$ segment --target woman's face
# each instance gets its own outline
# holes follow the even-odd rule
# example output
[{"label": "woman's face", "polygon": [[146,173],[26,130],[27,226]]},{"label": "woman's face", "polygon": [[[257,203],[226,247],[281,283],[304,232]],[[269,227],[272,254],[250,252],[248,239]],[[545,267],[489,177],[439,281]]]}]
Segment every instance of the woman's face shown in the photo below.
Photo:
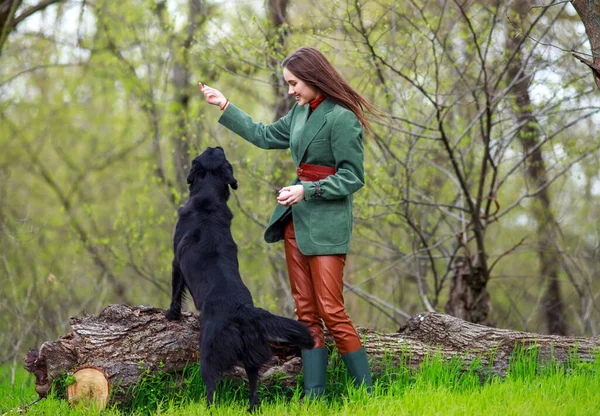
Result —
[{"label": "woman's face", "polygon": [[283,70],[283,75],[288,85],[288,94],[296,96],[295,98],[299,105],[303,106],[304,105],[311,101],[319,95],[318,91],[304,82],[298,78],[290,71],[286,67]]}]

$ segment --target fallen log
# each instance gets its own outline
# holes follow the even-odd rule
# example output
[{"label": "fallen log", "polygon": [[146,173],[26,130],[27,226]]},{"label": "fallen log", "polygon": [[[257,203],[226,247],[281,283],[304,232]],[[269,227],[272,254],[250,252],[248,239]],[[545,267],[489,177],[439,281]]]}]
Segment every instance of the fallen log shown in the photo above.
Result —
[{"label": "fallen log", "polygon": [[[198,361],[198,346],[199,329],[197,316],[189,312],[183,313],[180,322],[166,321],[164,310],[144,306],[110,305],[97,316],[71,317],[70,322],[72,331],[57,340],[43,343],[39,350],[31,350],[26,359],[26,369],[36,376],[36,392],[43,398],[47,394],[53,380],[66,375],[77,375],[80,369],[97,369],[100,385],[104,377],[112,389],[111,400],[115,402],[125,401],[129,392],[143,373],[160,371],[176,374]],[[504,377],[509,366],[509,358],[518,345],[525,351],[535,349],[541,362],[552,360],[563,363],[573,357],[574,350],[581,361],[593,361],[600,346],[599,337],[583,338],[546,335],[499,329],[471,323],[441,313],[421,313],[411,317],[397,333],[384,333],[368,329],[358,328],[372,362],[373,373],[377,376],[388,363],[403,363],[416,370],[427,355],[437,354],[444,359],[461,358],[467,367],[475,360],[481,361],[480,370]],[[274,359],[261,369],[261,382],[268,382],[276,372],[278,382],[293,387],[302,368],[299,351],[284,345],[273,345]],[[230,379],[242,379],[246,375],[240,366],[223,376]],[[81,391],[80,395],[91,394],[86,388],[72,388],[72,392]],[[86,376],[90,377],[90,371],[85,371]]]}]

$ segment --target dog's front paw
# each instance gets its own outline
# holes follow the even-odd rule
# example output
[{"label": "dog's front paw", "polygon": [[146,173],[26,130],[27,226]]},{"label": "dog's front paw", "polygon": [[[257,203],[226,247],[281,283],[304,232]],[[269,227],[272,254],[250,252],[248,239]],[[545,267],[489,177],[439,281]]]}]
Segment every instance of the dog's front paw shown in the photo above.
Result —
[{"label": "dog's front paw", "polygon": [[168,309],[170,310],[167,310],[166,315],[167,320],[171,321],[175,321],[180,320],[181,316],[181,312],[172,309]]}]

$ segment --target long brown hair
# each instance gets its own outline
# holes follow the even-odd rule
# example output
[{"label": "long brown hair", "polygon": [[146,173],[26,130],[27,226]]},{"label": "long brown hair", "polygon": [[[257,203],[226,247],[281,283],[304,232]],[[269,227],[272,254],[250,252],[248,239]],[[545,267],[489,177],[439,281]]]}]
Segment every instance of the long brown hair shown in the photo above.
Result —
[{"label": "long brown hair", "polygon": [[369,112],[379,119],[382,119],[381,111],[365,99],[354,89],[350,86],[321,52],[315,48],[311,47],[301,47],[284,59],[282,66],[286,68],[301,80],[312,87],[317,89],[341,105],[354,113],[367,133],[370,133],[370,127],[365,115],[365,110]]}]

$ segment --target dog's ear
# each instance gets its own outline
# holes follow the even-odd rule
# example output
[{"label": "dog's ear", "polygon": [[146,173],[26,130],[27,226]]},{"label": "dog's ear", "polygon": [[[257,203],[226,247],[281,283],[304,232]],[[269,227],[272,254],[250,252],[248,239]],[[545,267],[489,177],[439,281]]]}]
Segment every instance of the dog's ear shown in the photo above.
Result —
[{"label": "dog's ear", "polygon": [[238,187],[238,183],[233,173],[233,168],[231,164],[227,161],[224,165],[225,178],[228,185],[230,185],[232,189],[236,190]]},{"label": "dog's ear", "polygon": [[198,174],[198,172],[200,168],[199,162],[199,158],[198,157],[193,160],[192,161],[188,175],[186,179],[188,185],[192,185]]}]

